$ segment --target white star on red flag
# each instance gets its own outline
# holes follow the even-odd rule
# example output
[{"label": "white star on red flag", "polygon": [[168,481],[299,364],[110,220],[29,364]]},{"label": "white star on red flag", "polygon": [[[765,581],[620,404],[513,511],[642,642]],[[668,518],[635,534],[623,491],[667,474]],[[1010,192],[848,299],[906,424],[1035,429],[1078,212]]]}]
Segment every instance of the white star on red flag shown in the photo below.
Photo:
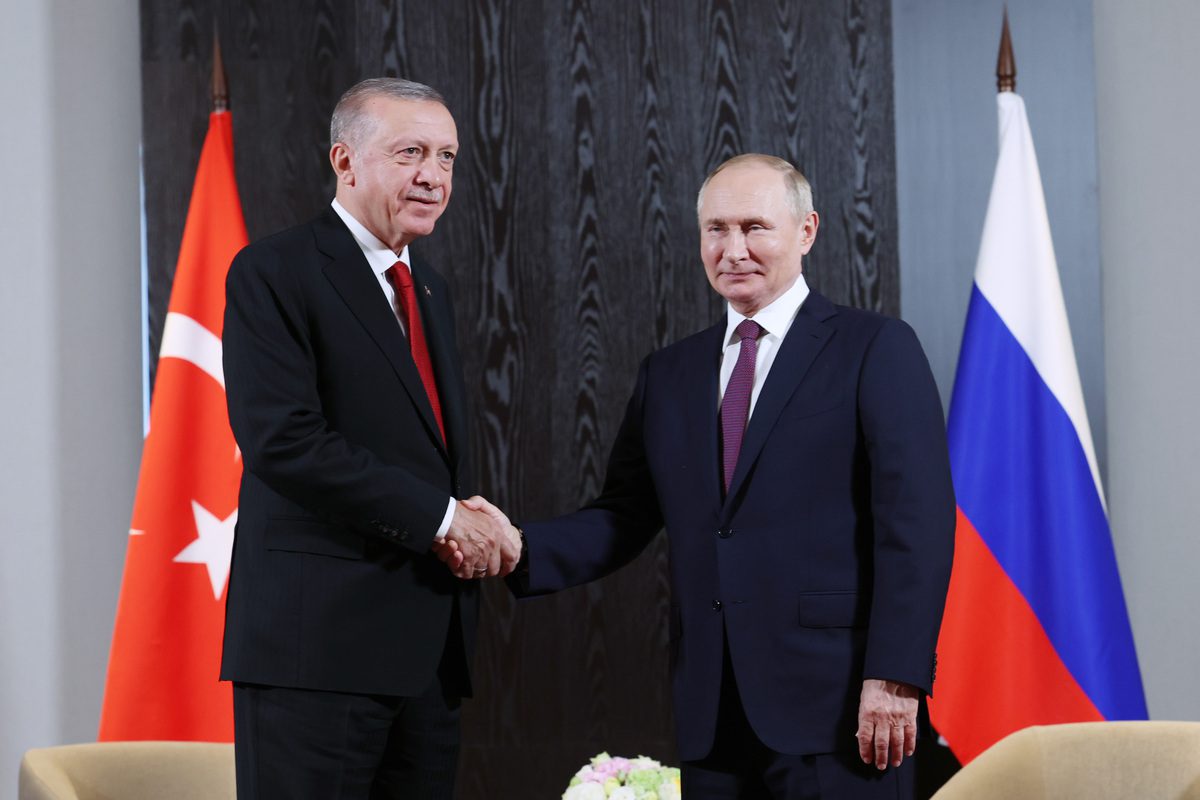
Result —
[{"label": "white star on red flag", "polygon": [[193,541],[172,560],[177,563],[205,564],[215,599],[220,600],[229,575],[234,534],[237,517],[237,510],[224,520],[218,518],[194,500],[192,504],[198,538]]}]

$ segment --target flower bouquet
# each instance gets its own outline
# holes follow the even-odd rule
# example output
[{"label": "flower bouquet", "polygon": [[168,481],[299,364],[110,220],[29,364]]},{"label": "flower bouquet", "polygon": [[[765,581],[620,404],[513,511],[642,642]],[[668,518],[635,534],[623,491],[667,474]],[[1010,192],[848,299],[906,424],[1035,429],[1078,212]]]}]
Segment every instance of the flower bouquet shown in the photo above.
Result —
[{"label": "flower bouquet", "polygon": [[575,774],[561,800],[681,800],[680,769],[665,767],[658,761],[642,756],[632,759],[611,756],[607,753],[600,753]]}]

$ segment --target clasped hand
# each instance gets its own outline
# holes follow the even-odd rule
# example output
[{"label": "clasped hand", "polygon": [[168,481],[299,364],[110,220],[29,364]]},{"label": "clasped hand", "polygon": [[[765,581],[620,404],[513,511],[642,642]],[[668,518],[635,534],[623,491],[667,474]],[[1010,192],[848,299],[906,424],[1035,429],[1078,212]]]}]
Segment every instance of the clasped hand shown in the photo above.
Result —
[{"label": "clasped hand", "polygon": [[459,502],[455,509],[450,527],[444,539],[435,542],[431,550],[459,578],[467,579],[507,575],[514,570],[521,556],[521,539],[516,529],[501,511],[482,497],[475,496]]}]

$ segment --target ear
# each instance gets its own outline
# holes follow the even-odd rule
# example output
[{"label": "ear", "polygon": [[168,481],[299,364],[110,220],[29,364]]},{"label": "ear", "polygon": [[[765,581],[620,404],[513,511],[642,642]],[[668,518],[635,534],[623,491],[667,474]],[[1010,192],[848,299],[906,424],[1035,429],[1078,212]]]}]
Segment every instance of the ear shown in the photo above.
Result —
[{"label": "ear", "polygon": [[347,144],[340,142],[333,145],[330,151],[329,158],[338,183],[350,186],[354,186],[355,180],[352,164],[352,154]]},{"label": "ear", "polygon": [[803,255],[807,255],[815,242],[816,235],[819,225],[819,216],[815,211],[811,211],[805,218],[801,227],[801,250]]}]

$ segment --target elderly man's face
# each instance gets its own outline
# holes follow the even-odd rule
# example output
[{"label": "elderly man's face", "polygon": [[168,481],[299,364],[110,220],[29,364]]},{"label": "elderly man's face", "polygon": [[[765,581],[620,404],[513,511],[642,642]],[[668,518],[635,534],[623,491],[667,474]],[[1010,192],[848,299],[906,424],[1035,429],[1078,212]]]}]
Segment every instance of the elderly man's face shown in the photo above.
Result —
[{"label": "elderly man's face", "polygon": [[354,148],[335,143],[331,155],[339,183],[338,200],[378,238],[397,253],[413,240],[432,232],[451,196],[453,165],[458,149],[456,125],[448,110],[438,102],[400,100],[387,97],[372,97],[364,103],[363,113],[370,119],[368,134]]},{"label": "elderly man's face", "polygon": [[792,286],[801,272],[801,259],[813,247],[818,221],[815,211],[798,220],[787,206],[784,179],[780,173],[766,166],[750,163],[727,168],[714,176],[705,189],[699,215],[702,258],[710,284],[740,313],[749,316],[768,305]]}]

